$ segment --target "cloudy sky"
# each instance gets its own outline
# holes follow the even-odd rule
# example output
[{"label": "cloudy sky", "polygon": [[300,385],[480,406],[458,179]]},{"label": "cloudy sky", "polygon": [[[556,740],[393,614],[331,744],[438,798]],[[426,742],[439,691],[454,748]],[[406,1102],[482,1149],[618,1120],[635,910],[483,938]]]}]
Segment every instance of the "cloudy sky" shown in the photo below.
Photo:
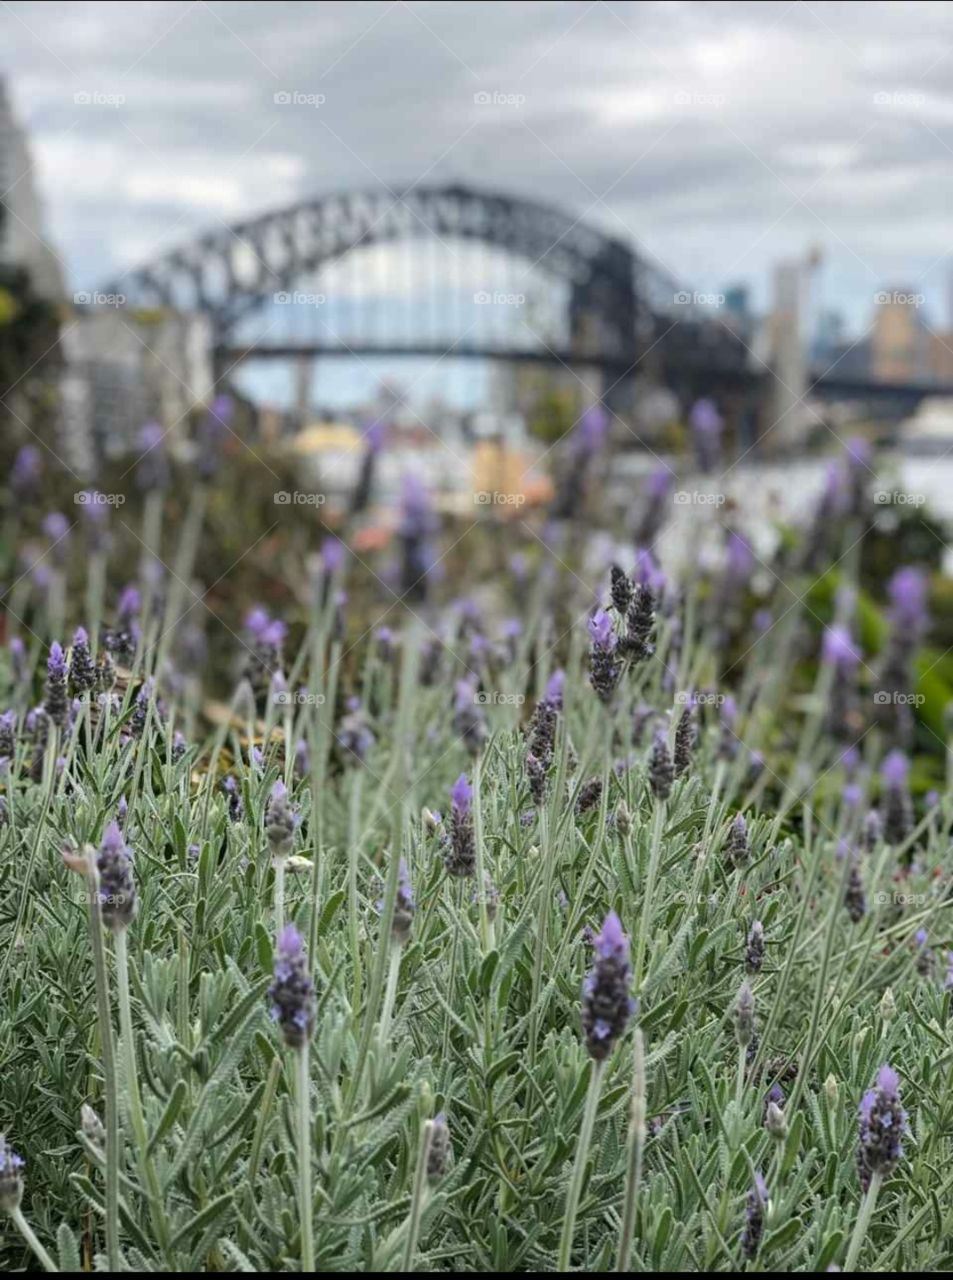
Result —
[{"label": "cloudy sky", "polygon": [[888,285],[925,292],[935,324],[947,324],[953,195],[953,5],[946,3],[728,3],[522,2],[215,3],[181,0],[131,4],[0,1],[0,64],[18,115],[30,129],[51,235],[78,289],[212,226],[334,188],[394,186],[416,180],[481,182],[555,201],[615,234],[632,236],[674,275],[702,291],[746,281],[765,302],[772,261],[819,247],[824,257],[817,290],[824,303],[845,308],[855,332],[868,323],[876,291]]}]

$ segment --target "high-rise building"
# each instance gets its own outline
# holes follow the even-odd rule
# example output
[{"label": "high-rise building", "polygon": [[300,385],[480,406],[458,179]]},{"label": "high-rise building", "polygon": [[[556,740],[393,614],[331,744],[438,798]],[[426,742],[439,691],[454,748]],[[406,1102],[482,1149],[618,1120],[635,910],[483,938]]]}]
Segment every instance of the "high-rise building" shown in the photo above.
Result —
[{"label": "high-rise building", "polygon": [[876,380],[887,382],[921,382],[929,376],[930,348],[928,332],[922,322],[918,305],[919,295],[912,289],[882,291],[878,293],[874,325],[870,340],[871,354],[871,373]]},{"label": "high-rise building", "polygon": [[63,275],[58,257],[50,245],[43,226],[42,211],[35,180],[35,172],[26,135],[14,116],[4,81],[0,78],[0,267],[22,267],[28,271],[34,292],[45,299],[58,300],[64,296],[65,290]]}]

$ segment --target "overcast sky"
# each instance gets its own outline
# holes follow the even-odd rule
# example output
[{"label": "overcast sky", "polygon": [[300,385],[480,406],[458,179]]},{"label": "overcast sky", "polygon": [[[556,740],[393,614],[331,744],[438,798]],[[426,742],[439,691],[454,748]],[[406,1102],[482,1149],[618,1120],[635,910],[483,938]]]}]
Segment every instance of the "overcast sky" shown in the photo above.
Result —
[{"label": "overcast sky", "polygon": [[361,3],[49,2],[0,1],[0,63],[18,114],[30,129],[50,233],[75,288],[90,285],[209,226],[332,189],[426,180],[482,182],[556,202],[617,234],[632,236],[679,278],[702,291],[745,280],[764,302],[772,261],[819,246],[825,256],[819,286],[824,301],[846,308],[855,330],[869,320],[875,292],[886,285],[925,292],[936,323],[946,325],[953,199],[953,5],[946,3],[628,3],[622,2]]}]

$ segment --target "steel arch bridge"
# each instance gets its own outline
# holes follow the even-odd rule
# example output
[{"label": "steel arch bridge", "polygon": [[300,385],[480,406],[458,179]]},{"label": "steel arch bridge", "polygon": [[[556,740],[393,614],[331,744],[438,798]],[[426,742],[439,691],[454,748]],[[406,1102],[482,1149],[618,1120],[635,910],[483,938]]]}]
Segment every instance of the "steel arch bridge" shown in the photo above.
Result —
[{"label": "steel arch bridge", "polygon": [[[123,293],[133,306],[174,308],[205,313],[210,319],[218,368],[252,357],[286,359],[333,354],[432,354],[599,367],[609,383],[623,383],[647,351],[657,346],[677,320],[688,333],[693,325],[707,327],[706,361],[711,366],[715,347],[722,370],[739,374],[745,362],[742,347],[712,336],[718,327],[680,306],[674,319],[667,314],[679,297],[678,285],[646,263],[627,242],[609,236],[559,208],[533,200],[461,185],[411,185],[399,191],[356,191],[332,193],[209,232],[104,286],[104,293]],[[560,338],[528,343],[468,336],[472,330],[460,321],[427,340],[394,332],[342,340],[331,332],[319,338],[243,341],[242,328],[248,318],[290,295],[297,282],[363,249],[429,238],[476,243],[527,262],[561,287],[565,308]]]}]

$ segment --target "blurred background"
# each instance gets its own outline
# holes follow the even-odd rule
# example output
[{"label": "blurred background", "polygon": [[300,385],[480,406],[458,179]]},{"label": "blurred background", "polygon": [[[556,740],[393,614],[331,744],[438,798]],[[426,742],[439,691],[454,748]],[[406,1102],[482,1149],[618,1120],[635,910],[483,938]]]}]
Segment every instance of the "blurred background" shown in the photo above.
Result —
[{"label": "blurred background", "polygon": [[[3,3],[0,11],[0,453],[16,503],[42,475],[69,528],[100,506],[131,529],[153,465],[172,468],[172,503],[194,483],[215,483],[199,568],[207,605],[220,582],[247,578],[249,599],[286,588],[301,553],[335,530],[361,562],[398,545],[408,512],[407,476],[418,478],[449,533],[439,558],[449,579],[474,530],[504,529],[496,548],[571,557],[548,523],[582,513],[581,536],[647,541],[663,564],[699,551],[689,527],[712,517],[730,533],[742,519],[752,548],[765,560],[779,541],[779,524],[813,509],[832,455],[853,439],[884,450],[889,476],[875,494],[880,533],[935,569],[947,566],[953,444],[953,267],[945,212],[953,132],[953,6],[933,3],[204,3]],[[10,554],[6,585],[39,572],[58,525]],[[400,599],[399,571],[374,561],[374,578]]]}]

